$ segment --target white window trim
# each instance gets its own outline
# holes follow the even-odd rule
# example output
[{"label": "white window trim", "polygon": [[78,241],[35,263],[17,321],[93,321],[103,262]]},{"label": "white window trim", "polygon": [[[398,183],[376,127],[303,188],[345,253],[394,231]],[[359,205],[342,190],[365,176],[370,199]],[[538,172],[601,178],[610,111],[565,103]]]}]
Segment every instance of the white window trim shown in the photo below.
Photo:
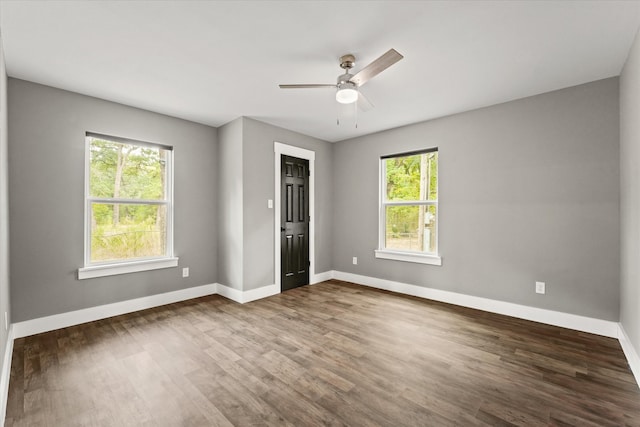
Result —
[{"label": "white window trim", "polygon": [[[386,175],[385,160],[390,157],[386,157],[379,160],[379,233],[378,248],[374,252],[375,258],[425,264],[438,266],[442,266],[442,259],[439,253],[439,237],[440,212],[438,200],[389,202],[385,201],[386,193],[385,189],[386,179]],[[436,226],[436,251],[433,253],[426,253],[414,251],[404,251],[389,249],[385,248],[386,222],[386,206],[401,206],[404,205],[423,205],[427,206],[432,205],[436,206],[437,215]],[[392,156],[397,157],[403,156],[403,152]],[[438,177],[440,173],[440,163],[438,160]]]},{"label": "white window trim", "polygon": [[393,260],[409,262],[426,264],[440,266],[442,265],[442,259],[440,256],[431,254],[425,254],[414,252],[393,251],[386,249],[379,249],[374,251],[376,258]]},{"label": "white window trim", "polygon": [[[108,135],[104,135],[88,132],[85,136],[85,145],[84,210],[84,266],[78,269],[78,280],[168,268],[177,267],[179,258],[175,257],[173,252],[174,206],[173,200],[174,188],[173,172],[174,166],[174,151],[167,146]],[[167,194],[167,200],[161,202],[157,201],[118,199],[92,198],[89,194],[90,164],[90,144],[89,139],[90,135],[103,137],[118,142],[126,142],[137,145],[159,147],[167,150],[166,190]],[[91,232],[90,203],[95,201],[128,203],[135,204],[160,204],[167,207],[167,253],[161,257],[131,259],[101,263],[94,263],[90,262]]]},{"label": "white window trim", "polygon": [[158,258],[108,264],[94,265],[78,269],[78,278],[79,280],[122,274],[160,269],[169,268],[178,266],[179,257],[169,257],[167,258]]}]

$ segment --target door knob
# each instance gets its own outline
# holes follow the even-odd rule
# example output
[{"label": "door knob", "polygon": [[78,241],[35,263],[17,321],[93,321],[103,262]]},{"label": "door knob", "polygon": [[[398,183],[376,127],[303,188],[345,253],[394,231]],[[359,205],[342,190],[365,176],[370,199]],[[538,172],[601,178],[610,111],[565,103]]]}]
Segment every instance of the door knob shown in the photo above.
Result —
[{"label": "door knob", "polygon": [[281,227],[281,232],[284,232],[285,231],[285,227]]}]

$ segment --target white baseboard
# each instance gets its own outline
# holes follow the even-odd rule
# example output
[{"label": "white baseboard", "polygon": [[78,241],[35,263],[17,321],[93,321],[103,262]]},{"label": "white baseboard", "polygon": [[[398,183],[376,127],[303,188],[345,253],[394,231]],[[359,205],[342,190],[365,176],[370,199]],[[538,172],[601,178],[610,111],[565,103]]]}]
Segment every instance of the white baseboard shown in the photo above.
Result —
[{"label": "white baseboard", "polygon": [[211,284],[188,288],[176,291],[143,297],[135,299],[99,306],[29,320],[12,324],[14,338],[19,338],[63,328],[141,310],[213,294],[219,294],[236,302],[245,303],[277,294],[281,291],[275,284],[243,292],[220,284]]},{"label": "white baseboard", "polygon": [[232,300],[239,303],[242,303],[243,297],[243,292],[234,288],[229,287],[219,283],[215,286],[217,286],[217,294],[218,294],[224,297]]},{"label": "white baseboard", "polygon": [[243,291],[217,283],[217,292],[218,294],[234,301],[242,304],[268,297],[280,293],[279,287],[275,284],[261,287],[253,290]]},{"label": "white baseboard", "polygon": [[618,338],[624,353],[626,357],[637,384],[640,385],[640,357],[637,352],[625,331],[621,323],[619,323],[619,333]]},{"label": "white baseboard", "polygon": [[11,370],[12,356],[14,340],[14,332],[13,325],[10,325],[8,332],[7,341],[3,361],[2,370],[0,376],[0,425],[4,426],[5,424],[6,411],[8,398],[9,383]]},{"label": "white baseboard", "polygon": [[[486,311],[610,337],[619,338],[620,325],[616,322],[521,305],[403,283],[338,271],[327,271],[313,276],[312,282],[316,283],[334,278],[367,286]],[[12,325],[13,337],[18,338],[128,313],[167,304],[217,293],[236,302],[245,303],[274,295],[280,292],[276,284],[246,291],[241,291],[218,283],[206,285],[89,308],[16,323]]]},{"label": "white baseboard", "polygon": [[246,303],[264,298],[275,295],[280,293],[280,288],[275,284],[270,285],[251,290],[245,291],[242,293],[243,295],[242,303]]},{"label": "white baseboard", "polygon": [[382,279],[337,271],[334,271],[333,279],[346,281],[367,286],[452,304],[537,322],[595,334],[609,337],[618,338],[619,327],[617,322],[593,318],[506,302],[419,286]]},{"label": "white baseboard", "polygon": [[63,313],[15,323],[13,325],[14,339],[63,328],[106,318],[168,304],[208,295],[216,294],[217,288],[216,284],[209,284],[160,294],[143,297],[130,300]]},{"label": "white baseboard", "polygon": [[310,281],[310,284],[315,284],[332,279],[334,276],[335,272],[332,270],[321,273],[315,274],[314,274]]}]

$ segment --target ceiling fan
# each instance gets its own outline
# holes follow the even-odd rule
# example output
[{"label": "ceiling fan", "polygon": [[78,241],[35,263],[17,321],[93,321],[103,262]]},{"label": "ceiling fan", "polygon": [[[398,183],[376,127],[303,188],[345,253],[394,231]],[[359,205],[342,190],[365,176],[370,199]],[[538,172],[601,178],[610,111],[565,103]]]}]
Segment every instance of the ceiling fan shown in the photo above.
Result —
[{"label": "ceiling fan", "polygon": [[280,84],[279,87],[283,89],[327,88],[336,88],[336,101],[342,104],[350,104],[358,101],[358,105],[365,111],[372,108],[372,104],[358,90],[358,88],[383,71],[403,58],[403,56],[394,49],[391,49],[355,74],[349,73],[355,64],[355,56],[351,54],[346,54],[340,58],[340,67],[345,70],[344,74],[338,76],[336,84]]}]

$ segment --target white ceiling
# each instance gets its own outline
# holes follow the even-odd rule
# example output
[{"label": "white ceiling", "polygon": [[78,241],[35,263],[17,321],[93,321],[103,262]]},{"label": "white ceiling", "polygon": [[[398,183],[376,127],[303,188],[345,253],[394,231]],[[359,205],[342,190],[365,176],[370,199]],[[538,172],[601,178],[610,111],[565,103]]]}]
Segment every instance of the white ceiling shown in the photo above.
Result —
[{"label": "white ceiling", "polygon": [[[0,21],[8,75],[218,127],[238,117],[247,116],[329,141],[339,140],[613,76],[619,75],[640,22],[640,1],[628,1],[284,1],[0,1]],[[349,52],[356,55],[355,72],[393,47],[406,57],[361,88],[376,108],[358,115],[358,127],[344,116],[341,125],[336,125],[338,110],[332,89],[279,90],[278,83],[333,83],[342,70],[338,66],[338,57]]]}]

